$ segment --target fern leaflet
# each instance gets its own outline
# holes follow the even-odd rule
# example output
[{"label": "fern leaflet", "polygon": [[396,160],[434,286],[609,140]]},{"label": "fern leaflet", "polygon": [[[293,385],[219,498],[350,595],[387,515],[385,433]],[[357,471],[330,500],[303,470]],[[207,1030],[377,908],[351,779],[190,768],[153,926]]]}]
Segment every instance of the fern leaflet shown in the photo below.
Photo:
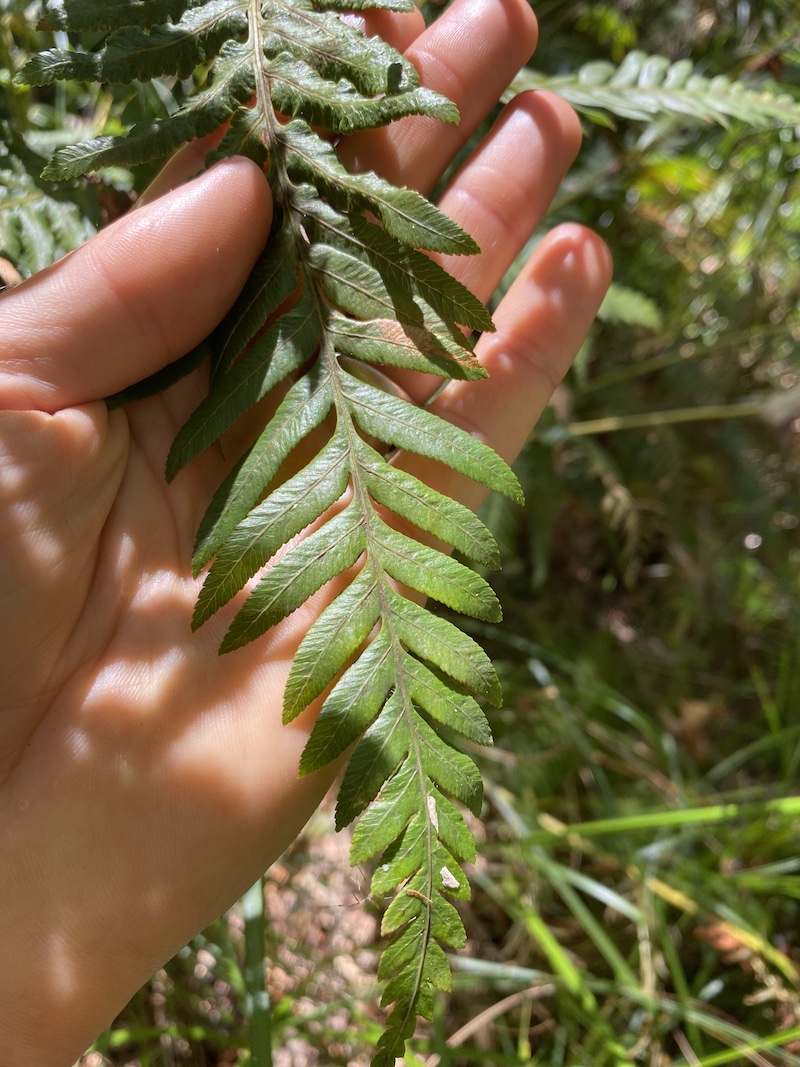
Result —
[{"label": "fern leaflet", "polygon": [[[455,106],[420,85],[415,67],[379,38],[368,39],[340,18],[339,9],[367,6],[410,9],[409,0],[344,5],[336,0],[50,0],[45,22],[62,30],[107,32],[102,48],[89,53],[53,49],[32,60],[22,77],[39,85],[61,78],[123,82],[166,74],[185,76],[200,64],[210,65],[210,79],[174,116],[133,127],[127,137],[101,137],[60,150],[44,173],[69,179],[106,165],[131,165],[164,156],[187,141],[229,123],[216,156],[243,152],[267,169],[276,206],[276,229],[239,299],[204,347],[114,400],[121,403],[168,384],[211,352],[211,391],[181,429],[166,461],[170,479],[281,382],[286,393],[264,430],[217,491],[197,533],[193,573],[208,569],[192,622],[197,628],[259,575],[231,625],[220,650],[227,653],[261,636],[327,583],[353,568],[358,572],[313,623],[296,653],[285,694],[284,719],[288,722],[326,693],[299,770],[314,772],[356,744],[341,785],[336,816],[338,828],[356,819],[352,862],[378,858],[372,892],[393,895],[381,927],[389,940],[379,968],[391,1014],[373,1064],[394,1065],[421,1014],[430,1018],[436,991],[450,989],[450,974],[443,947],[463,947],[466,933],[452,901],[470,893],[461,863],[474,859],[475,845],[454,800],[478,814],[483,792],[474,762],[442,737],[441,727],[484,745],[492,738],[478,699],[497,703],[500,688],[490,660],[472,639],[410,598],[430,598],[477,619],[497,621],[500,608],[489,585],[472,569],[399,528],[398,519],[485,566],[497,566],[497,549],[487,529],[464,507],[394,466],[376,443],[425,455],[513,499],[521,497],[516,478],[495,453],[475,438],[376,384],[374,365],[405,368],[463,380],[484,377],[466,330],[494,329],[484,305],[424,252],[471,254],[479,251],[472,238],[418,194],[370,174],[349,174],[315,128],[343,134],[418,113],[457,123]],[[324,443],[310,462],[290,477],[281,474],[285,462],[304,439],[324,425]],[[264,571],[280,548],[314,523],[314,530]]]}]

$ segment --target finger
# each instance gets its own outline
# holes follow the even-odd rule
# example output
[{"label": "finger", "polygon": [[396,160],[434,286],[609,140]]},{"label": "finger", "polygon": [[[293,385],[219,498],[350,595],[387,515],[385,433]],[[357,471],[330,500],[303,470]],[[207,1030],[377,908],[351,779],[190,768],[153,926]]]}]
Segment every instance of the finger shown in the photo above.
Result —
[{"label": "finger", "polygon": [[554,94],[543,92],[527,92],[516,97],[508,106],[489,135],[473,154],[444,194],[438,206],[473,236],[481,249],[480,255],[438,257],[443,266],[484,302],[489,300],[509,268],[544,218],[563,179],[577,156],[581,142],[580,121],[571,106]]},{"label": "finger", "polygon": [[70,255],[0,297],[0,332],[4,343],[0,359],[0,407],[37,409],[51,412],[107,396],[153,373],[201,341],[233,303],[267,238],[271,219],[271,193],[261,170],[247,159],[226,160],[193,182],[120,219]]},{"label": "finger", "polygon": [[395,12],[378,9],[367,10],[360,14],[354,14],[343,16],[347,21],[358,26],[368,36],[379,36],[399,52],[404,53],[425,29],[425,19],[418,7],[410,12]]},{"label": "finger", "polygon": [[[515,460],[554,391],[576,355],[595,316],[611,280],[612,264],[607,247],[597,235],[575,224],[566,224],[551,232],[539,246],[525,269],[520,273],[499,306],[495,316],[497,333],[483,335],[475,351],[491,377],[479,382],[451,382],[431,406],[438,415],[485,440],[508,462]],[[434,472],[422,458],[404,455],[400,459],[401,466],[474,509],[478,507],[487,490],[443,467]]]},{"label": "finger", "polygon": [[427,117],[412,117],[400,120],[388,128],[360,133],[344,140],[339,149],[340,158],[351,169],[361,171],[373,169],[395,184],[407,185],[425,193],[430,191],[444,168],[489,113],[514,76],[533,54],[537,36],[536,20],[526,0],[457,0],[454,4],[406,50],[406,56],[418,68],[422,84],[445,95],[457,105],[461,118],[457,127]]}]

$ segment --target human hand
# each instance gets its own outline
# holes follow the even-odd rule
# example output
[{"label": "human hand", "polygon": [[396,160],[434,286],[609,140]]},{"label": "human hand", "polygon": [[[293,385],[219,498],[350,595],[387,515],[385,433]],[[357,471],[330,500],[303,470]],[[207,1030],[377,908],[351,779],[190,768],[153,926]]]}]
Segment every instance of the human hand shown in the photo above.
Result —
[{"label": "human hand", "polygon": [[[0,1067],[57,1067],[71,1063],[149,976],[197,931],[230,906],[297,834],[329,786],[333,771],[297,779],[297,764],[311,725],[309,715],[281,726],[282,693],[295,649],[324,602],[324,591],[257,643],[220,659],[216,649],[231,617],[226,610],[193,635],[189,624],[199,585],[188,572],[194,533],[211,493],[228,469],[220,449],[210,449],[166,486],[163,463],[174,434],[205,393],[201,371],[159,396],[110,413],[101,399],[155,371],[203,339],[229,307],[267,238],[271,214],[270,190],[255,164],[232,159],[183,186],[203,158],[192,145],[170,162],[138,208],[71,255],[0,298],[0,502],[0,661],[4,706],[0,737]],[[611,267],[602,241],[579,227],[566,225],[545,238],[496,311],[497,333],[483,337],[476,350],[492,376],[484,383],[451,383],[432,405],[435,411],[488,440],[508,461],[514,458],[577,350],[604,294]],[[370,14],[368,23],[418,64],[424,83],[455,99],[463,119],[456,129],[419,117],[349,138],[339,148],[344,162],[427,192],[534,49],[536,26],[525,0],[460,0],[424,33],[419,15]],[[512,102],[445,194],[441,206],[478,240],[482,256],[447,260],[445,265],[485,301],[533,232],[579,146],[579,124],[567,104],[547,94],[525,94]],[[480,488],[441,468],[437,487],[477,507]],[[431,484],[435,466],[410,455],[403,464]],[[404,374],[402,385],[417,402],[425,399],[425,381]]]}]

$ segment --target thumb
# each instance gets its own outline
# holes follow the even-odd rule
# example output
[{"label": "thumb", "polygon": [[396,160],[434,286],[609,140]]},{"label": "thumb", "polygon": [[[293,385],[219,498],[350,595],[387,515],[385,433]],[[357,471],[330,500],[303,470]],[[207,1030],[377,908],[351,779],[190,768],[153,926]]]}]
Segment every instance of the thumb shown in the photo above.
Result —
[{"label": "thumb", "polygon": [[104,397],[129,386],[165,366],[200,342],[215,326],[235,300],[266,241],[272,217],[272,199],[266,179],[256,164],[242,157],[224,160],[197,178],[124,216],[71,254],[0,296],[0,408],[54,411]]}]

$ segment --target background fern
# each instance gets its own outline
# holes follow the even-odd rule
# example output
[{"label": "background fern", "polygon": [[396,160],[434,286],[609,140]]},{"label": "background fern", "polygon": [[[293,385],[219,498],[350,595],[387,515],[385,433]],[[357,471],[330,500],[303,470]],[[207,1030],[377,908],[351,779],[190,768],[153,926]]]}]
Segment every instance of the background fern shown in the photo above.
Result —
[{"label": "background fern", "polygon": [[[429,1031],[419,1030],[406,1061],[432,1063],[626,1062],[639,1056],[673,1064],[736,1062],[746,1054],[777,1065],[798,1063],[797,904],[797,818],[791,807],[800,781],[797,716],[798,478],[792,392],[796,388],[798,184],[796,114],[744,125],[731,113],[720,126],[711,99],[702,120],[677,113],[655,94],[658,110],[629,119],[609,104],[608,85],[630,51],[660,57],[663,71],[690,58],[694,75],[731,84],[734,105],[745,90],[797,99],[800,26],[792,0],[740,5],[645,0],[587,4],[551,0],[539,5],[540,46],[527,78],[568,93],[586,64],[602,62],[603,82],[581,107],[597,121],[586,124],[584,150],[543,230],[566,217],[598,227],[613,248],[619,288],[516,469],[529,501],[523,511],[492,496],[483,516],[503,548],[505,570],[495,582],[507,615],[502,628],[475,621],[475,636],[487,643],[504,686],[504,707],[484,709],[497,739],[491,755],[465,743],[482,768],[487,798],[472,901],[456,900],[471,946],[455,963],[454,990]],[[355,933],[353,899],[369,892],[357,868],[345,885],[322,817],[268,878],[275,1034],[288,1063],[362,1063],[380,1033],[369,1000],[369,928]],[[176,1062],[211,1063],[248,1043],[236,915],[203,933],[137,998],[85,1062],[160,1064],[166,1045]],[[186,80],[112,86],[92,98],[78,85],[24,90],[0,94],[39,151],[72,135],[59,117],[68,110],[88,136],[170,114],[204,73],[203,65]],[[36,38],[22,3],[10,2],[0,14],[16,70],[27,50],[53,47],[51,30]],[[114,185],[142,189],[153,169],[147,163],[134,174],[114,170]],[[637,78],[619,96],[642,94]],[[705,421],[680,422],[700,407]]]},{"label": "background fern", "polygon": [[[30,276],[79,245],[95,232],[95,226],[84,213],[91,205],[88,198],[76,204],[74,193],[65,193],[62,187],[38,177],[45,161],[19,139],[7,124],[0,123],[0,197],[2,204],[0,215],[0,253],[11,262],[22,277]],[[94,210],[95,217],[99,217],[99,211]]]},{"label": "background fern", "polygon": [[796,98],[775,86],[763,84],[756,88],[721,74],[710,79],[696,72],[692,60],[683,59],[673,63],[666,57],[632,50],[618,66],[607,61],[593,61],[582,66],[577,72],[559,76],[537,74],[529,69],[521,73],[511,87],[510,94],[528,89],[549,88],[565,98],[577,109],[595,118],[601,110],[622,118],[645,121],[656,115],[663,122],[666,118],[723,123],[735,118],[754,126],[777,122],[796,124],[800,115]]}]

